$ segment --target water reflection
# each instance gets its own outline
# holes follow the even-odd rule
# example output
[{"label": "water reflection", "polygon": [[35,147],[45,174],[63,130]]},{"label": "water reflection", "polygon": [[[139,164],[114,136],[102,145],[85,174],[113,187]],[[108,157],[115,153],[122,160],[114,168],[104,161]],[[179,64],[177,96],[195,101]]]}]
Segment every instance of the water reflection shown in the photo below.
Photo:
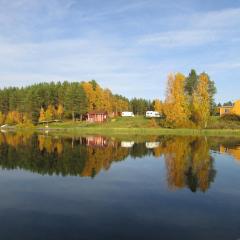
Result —
[{"label": "water reflection", "polygon": [[[57,137],[44,135],[11,133],[7,134],[2,133],[0,136],[0,164],[3,169],[14,169],[18,168],[49,175],[55,174],[64,176],[69,175],[94,178],[100,171],[110,169],[112,163],[124,160],[129,156],[134,159],[151,156],[157,159],[161,158],[165,161],[166,171],[166,180],[170,189],[175,189],[188,188],[194,192],[198,191],[206,192],[214,181],[216,175],[216,171],[214,167],[214,160],[210,153],[211,147],[207,138],[201,137],[150,137],[147,141],[139,140],[118,140],[101,136],[73,137]],[[217,143],[221,153],[228,153],[232,155],[237,159],[240,159],[240,150],[239,145],[226,146],[221,143]],[[212,148],[216,148],[216,144]]]},{"label": "water reflection", "polygon": [[230,146],[225,144],[221,144],[223,145],[220,145],[220,152],[221,154],[225,154],[225,153],[230,155],[234,157],[235,160],[240,161],[240,145],[236,144],[238,145],[231,146],[230,144]]}]

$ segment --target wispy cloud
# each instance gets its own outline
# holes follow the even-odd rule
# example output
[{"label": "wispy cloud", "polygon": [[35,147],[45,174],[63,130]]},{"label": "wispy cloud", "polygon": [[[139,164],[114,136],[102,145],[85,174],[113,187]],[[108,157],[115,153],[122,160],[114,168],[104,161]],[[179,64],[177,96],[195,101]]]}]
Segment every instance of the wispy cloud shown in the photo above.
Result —
[{"label": "wispy cloud", "polygon": [[182,17],[182,21],[185,22],[184,26],[180,29],[169,31],[163,31],[156,33],[141,36],[138,42],[143,45],[145,44],[149,45],[152,44],[156,46],[165,48],[182,47],[186,47],[197,46],[207,44],[213,42],[230,39],[230,36],[238,35],[240,31],[238,27],[240,22],[240,8],[238,9],[228,9],[217,11],[213,11],[193,14]]},{"label": "wispy cloud", "polygon": [[217,33],[212,31],[206,30],[184,30],[182,31],[172,31],[149,35],[142,37],[139,41],[140,44],[153,44],[163,48],[168,47],[166,48],[179,47],[186,47],[197,46],[216,41],[220,38],[219,37]]}]

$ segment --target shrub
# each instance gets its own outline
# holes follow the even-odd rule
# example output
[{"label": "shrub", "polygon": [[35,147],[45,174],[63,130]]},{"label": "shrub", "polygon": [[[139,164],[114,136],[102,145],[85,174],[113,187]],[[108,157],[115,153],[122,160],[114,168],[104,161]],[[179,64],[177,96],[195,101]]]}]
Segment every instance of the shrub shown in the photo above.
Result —
[{"label": "shrub", "polygon": [[226,114],[222,116],[221,119],[221,120],[228,121],[240,121],[240,116],[235,114]]},{"label": "shrub", "polygon": [[148,127],[158,127],[158,125],[155,119],[151,118],[149,122],[148,123]]}]

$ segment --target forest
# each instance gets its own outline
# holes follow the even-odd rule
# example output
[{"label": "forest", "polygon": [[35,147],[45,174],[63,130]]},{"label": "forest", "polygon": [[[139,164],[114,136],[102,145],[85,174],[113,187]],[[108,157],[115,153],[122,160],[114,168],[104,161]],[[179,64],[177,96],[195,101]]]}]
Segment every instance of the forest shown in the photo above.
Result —
[{"label": "forest", "polygon": [[165,100],[150,100],[142,98],[137,98],[129,99],[123,96],[117,94],[113,94],[111,90],[102,88],[95,80],[87,82],[62,82],[40,83],[24,87],[11,87],[0,89],[0,124],[36,125],[41,122],[55,120],[70,120],[74,121],[78,120],[82,120],[84,115],[88,112],[97,111],[102,111],[107,112],[109,117],[113,117],[117,116],[123,111],[133,111],[135,115],[144,115],[147,110],[154,110],[160,112],[165,119],[166,127],[194,127],[192,126],[206,127],[210,116],[216,112],[216,105],[214,101],[214,96],[216,92],[216,88],[214,83],[206,73],[197,74],[195,70],[191,70],[190,74],[186,78],[182,73],[170,74],[168,77],[166,95]]}]

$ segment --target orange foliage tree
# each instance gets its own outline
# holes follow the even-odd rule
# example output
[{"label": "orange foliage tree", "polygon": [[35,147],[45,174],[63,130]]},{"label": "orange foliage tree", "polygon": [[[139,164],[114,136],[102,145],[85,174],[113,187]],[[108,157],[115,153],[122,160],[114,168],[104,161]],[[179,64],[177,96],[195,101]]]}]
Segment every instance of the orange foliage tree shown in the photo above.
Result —
[{"label": "orange foliage tree", "polygon": [[56,111],[56,114],[59,119],[62,119],[63,118],[64,110],[63,105],[61,104],[59,104]]},{"label": "orange foliage tree", "polygon": [[208,90],[209,83],[209,79],[207,75],[207,74],[204,73],[199,76],[199,81],[196,89],[193,94],[192,105],[192,116],[194,121],[198,126],[206,128],[207,126],[210,115],[210,98]]},{"label": "orange foliage tree", "polygon": [[5,120],[5,117],[3,113],[1,111],[0,114],[0,125],[4,124]]},{"label": "orange foliage tree", "polygon": [[167,93],[166,100],[164,106],[164,113],[166,117],[166,121],[172,124],[173,126],[178,127],[184,127],[189,126],[190,122],[189,120],[191,113],[190,114],[189,103],[187,97],[185,94],[184,90],[185,82],[185,76],[180,73],[175,74],[177,75],[171,74],[169,75],[168,80]]},{"label": "orange foliage tree", "polygon": [[155,99],[157,100],[154,100],[154,110],[160,113],[162,113],[163,109],[163,104],[159,99]]}]

